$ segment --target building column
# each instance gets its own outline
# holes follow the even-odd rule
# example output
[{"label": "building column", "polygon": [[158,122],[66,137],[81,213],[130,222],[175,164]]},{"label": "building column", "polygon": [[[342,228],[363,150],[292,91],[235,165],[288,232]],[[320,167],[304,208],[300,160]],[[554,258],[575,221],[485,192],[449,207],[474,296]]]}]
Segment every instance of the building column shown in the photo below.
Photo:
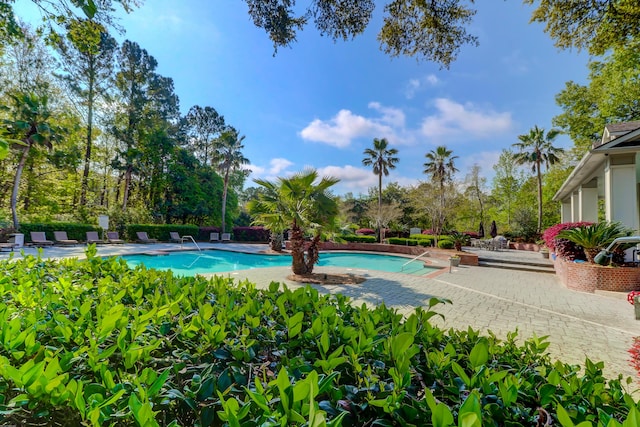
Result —
[{"label": "building column", "polygon": [[619,222],[631,229],[637,231],[639,227],[638,210],[638,203],[636,177],[636,170],[634,164],[617,165],[612,165],[610,158],[605,167],[605,198],[606,220],[609,222]]},{"label": "building column", "polygon": [[572,193],[571,198],[571,222],[577,222],[579,217],[580,217],[580,209],[579,192],[576,191]]},{"label": "building column", "polygon": [[577,220],[596,223],[598,220],[598,187],[592,188],[582,186],[579,191],[579,216]]},{"label": "building column", "polygon": [[561,222],[563,223],[572,221],[571,214],[572,210],[571,203],[571,199],[566,199],[561,202]]}]

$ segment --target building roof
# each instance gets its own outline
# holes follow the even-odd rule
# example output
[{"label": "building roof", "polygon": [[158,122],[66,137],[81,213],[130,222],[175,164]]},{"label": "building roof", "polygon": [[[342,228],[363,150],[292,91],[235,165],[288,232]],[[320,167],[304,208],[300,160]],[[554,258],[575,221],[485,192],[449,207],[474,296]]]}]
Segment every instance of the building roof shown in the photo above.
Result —
[{"label": "building roof", "polygon": [[605,127],[601,143],[586,154],[574,169],[554,196],[552,200],[561,201],[567,197],[581,185],[590,180],[602,166],[607,156],[611,153],[635,153],[640,152],[640,121],[633,121],[629,122],[610,124]]}]

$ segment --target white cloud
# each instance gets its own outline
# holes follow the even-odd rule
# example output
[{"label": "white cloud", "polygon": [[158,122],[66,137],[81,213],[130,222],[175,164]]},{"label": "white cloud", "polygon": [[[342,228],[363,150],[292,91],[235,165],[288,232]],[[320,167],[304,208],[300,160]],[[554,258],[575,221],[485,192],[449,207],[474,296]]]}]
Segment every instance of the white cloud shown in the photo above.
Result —
[{"label": "white cloud", "polygon": [[471,171],[471,167],[474,165],[480,166],[480,175],[487,179],[486,184],[487,188],[489,188],[495,174],[493,167],[498,161],[501,154],[500,150],[496,151],[485,151],[474,153],[468,157],[462,154],[456,163],[456,167],[459,171],[457,175],[459,180],[463,180],[467,174]]},{"label": "white cloud", "polygon": [[379,102],[369,102],[368,107],[377,111],[383,114],[379,121],[393,127],[400,128],[404,128],[406,120],[406,116],[402,110],[397,108],[389,107],[382,106]]},{"label": "white cloud", "polygon": [[289,175],[291,172],[287,170],[289,166],[295,165],[294,163],[286,159],[282,158],[274,158],[269,161],[269,166],[265,167],[251,164],[247,166],[247,169],[251,170],[253,179],[259,178],[264,179],[271,180],[275,180],[279,176],[285,175]]},{"label": "white cloud", "polygon": [[353,139],[364,137],[382,137],[390,139],[394,139],[394,132],[391,126],[385,123],[392,119],[385,113],[382,118],[368,118],[355,114],[348,110],[344,109],[339,111],[337,115],[328,121],[324,121],[319,119],[314,120],[300,132],[300,136],[304,139],[323,143],[340,148],[344,148],[350,145]]},{"label": "white cloud", "polygon": [[317,169],[319,177],[330,176],[341,180],[336,186],[336,187],[343,190],[342,192],[354,191],[355,192],[365,192],[369,187],[377,185],[377,177],[371,170],[355,167],[351,165],[346,165],[344,166],[331,166],[321,167]]},{"label": "white cloud", "polygon": [[490,110],[483,110],[471,103],[461,104],[445,98],[438,98],[435,102],[435,106],[438,111],[435,115],[429,116],[423,120],[421,128],[422,134],[431,138],[436,138],[444,136],[465,136],[471,139],[484,138],[492,137],[510,130],[513,124],[511,113],[506,112],[500,113]]},{"label": "white cloud", "polygon": [[434,74],[430,74],[419,79],[410,79],[406,86],[405,91],[405,95],[407,99],[412,99],[416,94],[418,92],[428,87],[432,87],[438,85],[440,81]]}]

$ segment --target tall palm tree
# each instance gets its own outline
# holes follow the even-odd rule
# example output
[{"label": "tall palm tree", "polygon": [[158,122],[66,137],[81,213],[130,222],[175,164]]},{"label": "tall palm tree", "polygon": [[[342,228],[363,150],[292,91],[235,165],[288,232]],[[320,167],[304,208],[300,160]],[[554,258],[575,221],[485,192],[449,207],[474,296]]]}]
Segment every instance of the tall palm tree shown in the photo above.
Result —
[{"label": "tall palm tree", "polygon": [[[382,176],[389,176],[389,169],[395,169],[395,164],[399,162],[399,158],[395,157],[398,152],[398,150],[394,148],[388,148],[388,141],[384,138],[380,139],[374,138],[373,143],[373,148],[366,148],[363,153],[366,157],[362,161],[364,166],[373,166],[373,173],[378,176],[378,216],[381,216],[382,204]],[[378,226],[378,239],[380,239],[381,234]]]},{"label": "tall palm tree", "polygon": [[519,164],[523,165],[527,164],[532,166],[532,170],[537,176],[538,215],[537,232],[540,233],[542,228],[542,177],[541,168],[543,164],[547,167],[559,161],[559,156],[564,150],[553,146],[553,141],[561,132],[555,129],[551,129],[545,134],[545,130],[536,126],[530,130],[528,134],[518,135],[519,142],[512,145],[520,151],[515,154],[515,161]]},{"label": "tall palm tree", "polygon": [[425,170],[422,172],[430,176],[432,181],[438,185],[440,202],[440,211],[438,217],[438,224],[436,224],[436,235],[439,234],[444,223],[445,199],[445,184],[452,181],[453,174],[459,170],[455,167],[455,160],[459,156],[452,156],[453,151],[446,148],[446,146],[439,146],[432,150],[425,155],[427,161],[423,165]]},{"label": "tall palm tree", "polygon": [[220,134],[215,143],[214,154],[217,164],[218,170],[223,174],[223,186],[222,209],[221,213],[222,219],[222,233],[226,233],[226,206],[229,182],[230,174],[238,169],[243,165],[248,164],[249,160],[241,153],[244,146],[242,143],[246,136],[239,136],[237,130],[230,128]]},{"label": "tall palm tree", "polygon": [[16,148],[22,152],[15,173],[12,193],[10,202],[13,219],[13,225],[16,230],[20,227],[17,214],[17,203],[21,178],[31,148],[39,145],[48,148],[52,148],[52,142],[56,140],[62,131],[50,125],[51,113],[48,107],[48,97],[25,93],[10,96],[14,104],[13,120],[4,120],[4,133],[12,137]]},{"label": "tall palm tree", "polygon": [[[309,169],[287,178],[279,177],[276,182],[272,182],[258,179],[253,181],[266,188],[266,192],[259,194],[259,199],[249,205],[250,211],[256,218],[255,223],[265,225],[273,231],[282,229],[283,223],[289,225],[292,260],[292,270],[294,274],[311,274],[319,258],[319,243],[323,231],[334,228],[339,213],[338,200],[328,189],[340,180],[332,177],[323,177],[320,181],[316,170]],[[305,248],[305,235],[307,231],[314,234],[309,246]]]}]

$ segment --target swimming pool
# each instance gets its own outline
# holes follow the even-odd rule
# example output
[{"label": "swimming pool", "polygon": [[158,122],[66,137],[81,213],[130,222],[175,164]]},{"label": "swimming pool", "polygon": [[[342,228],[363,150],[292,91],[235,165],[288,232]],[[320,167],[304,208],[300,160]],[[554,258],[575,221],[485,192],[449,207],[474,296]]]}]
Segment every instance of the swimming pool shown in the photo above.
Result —
[{"label": "swimming pool", "polygon": [[[197,274],[218,273],[250,269],[283,266],[291,266],[291,257],[286,255],[276,255],[254,254],[216,250],[207,250],[202,252],[194,251],[169,252],[162,255],[156,255],[142,254],[121,256],[132,267],[142,264],[149,268],[164,270],[172,270],[175,274],[183,276],[193,276]],[[375,270],[389,272],[401,272],[406,274],[421,275],[430,273],[439,269],[424,266],[422,261],[415,261],[403,267],[409,258],[387,255],[352,253],[322,253],[318,266],[344,267],[354,273],[362,273],[368,270]]]}]

